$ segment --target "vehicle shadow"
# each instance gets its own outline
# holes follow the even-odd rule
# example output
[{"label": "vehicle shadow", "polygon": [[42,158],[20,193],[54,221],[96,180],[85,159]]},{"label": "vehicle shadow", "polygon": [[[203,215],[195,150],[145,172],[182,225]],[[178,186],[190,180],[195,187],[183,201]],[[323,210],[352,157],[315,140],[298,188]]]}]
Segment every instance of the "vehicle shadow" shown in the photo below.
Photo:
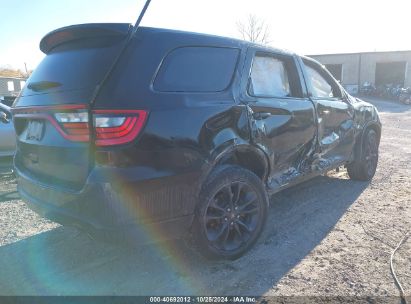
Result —
[{"label": "vehicle shadow", "polygon": [[[355,182],[343,178],[322,176],[279,193],[273,197],[266,227],[261,239],[251,251],[237,261],[208,261],[192,251],[181,241],[172,241],[140,246],[133,248],[92,240],[85,234],[71,228],[61,227],[0,248],[0,295],[255,295],[262,295],[269,290],[315,248],[323,240],[367,186],[369,183]],[[156,236],[154,231],[147,231],[150,237]]]}]

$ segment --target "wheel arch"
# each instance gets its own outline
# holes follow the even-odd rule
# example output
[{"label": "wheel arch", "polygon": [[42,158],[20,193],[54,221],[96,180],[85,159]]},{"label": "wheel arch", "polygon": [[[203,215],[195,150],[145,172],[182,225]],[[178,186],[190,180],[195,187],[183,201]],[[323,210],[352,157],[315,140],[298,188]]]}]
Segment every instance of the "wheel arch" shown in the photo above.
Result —
[{"label": "wheel arch", "polygon": [[372,129],[373,130],[377,133],[378,143],[379,144],[380,143],[381,133],[381,126],[378,122],[374,121],[370,121],[365,124],[364,125],[361,131],[359,136],[357,138],[354,149],[353,157],[355,157],[355,153],[357,155],[361,155],[363,147],[362,143],[366,134],[368,130]]},{"label": "wheel arch", "polygon": [[231,147],[223,152],[215,161],[213,168],[224,165],[236,165],[248,170],[252,172],[257,176],[264,182],[265,182],[268,176],[269,170],[269,163],[267,157],[264,152],[260,149],[254,146],[248,145],[237,145]]},{"label": "wheel arch", "polygon": [[247,143],[240,143],[238,144],[232,144],[219,151],[215,151],[212,155],[212,161],[210,161],[207,169],[201,178],[200,189],[201,191],[201,186],[217,169],[226,165],[236,165],[249,170],[259,177],[264,185],[268,177],[270,170],[269,160],[264,151],[255,146],[253,146]]}]

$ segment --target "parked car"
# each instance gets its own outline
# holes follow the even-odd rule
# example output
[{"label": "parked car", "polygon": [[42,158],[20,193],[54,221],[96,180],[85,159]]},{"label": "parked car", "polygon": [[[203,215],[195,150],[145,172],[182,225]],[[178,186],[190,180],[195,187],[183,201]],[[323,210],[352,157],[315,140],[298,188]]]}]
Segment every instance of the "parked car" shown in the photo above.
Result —
[{"label": "parked car", "polygon": [[[15,163],[20,195],[34,211],[63,224],[73,224],[96,234],[123,236],[132,241],[190,236],[201,253],[212,258],[235,259],[245,253],[257,240],[266,222],[269,195],[341,166],[346,166],[350,177],[357,180],[371,180],[377,167],[381,125],[376,107],[349,95],[322,65],[312,59],[292,53],[233,39],[179,31],[140,27],[133,38],[128,40],[132,26],[125,24],[86,24],[62,28],[45,35],[40,44],[41,50],[47,55],[32,75],[13,109],[15,127],[18,139]],[[116,64],[111,73],[107,74],[114,60]],[[125,51],[117,57],[126,42]]]},{"label": "parked car", "polygon": [[16,137],[13,125],[11,112],[9,107],[0,102],[0,158],[13,156],[15,151]]}]

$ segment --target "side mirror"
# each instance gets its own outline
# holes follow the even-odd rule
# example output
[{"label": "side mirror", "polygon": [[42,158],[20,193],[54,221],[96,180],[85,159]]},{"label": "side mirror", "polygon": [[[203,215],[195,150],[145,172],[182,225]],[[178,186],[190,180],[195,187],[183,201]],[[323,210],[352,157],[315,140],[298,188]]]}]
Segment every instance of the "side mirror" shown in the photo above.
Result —
[{"label": "side mirror", "polygon": [[8,116],[4,111],[0,111],[0,120],[1,122],[6,124],[10,122],[10,118],[9,120]]}]

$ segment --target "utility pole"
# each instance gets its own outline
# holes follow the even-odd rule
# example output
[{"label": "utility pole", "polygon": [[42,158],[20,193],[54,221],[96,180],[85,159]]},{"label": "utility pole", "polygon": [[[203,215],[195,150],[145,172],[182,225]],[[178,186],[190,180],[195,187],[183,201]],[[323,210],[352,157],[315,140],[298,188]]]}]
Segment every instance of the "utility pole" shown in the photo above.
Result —
[{"label": "utility pole", "polygon": [[26,62],[24,62],[26,76],[27,78],[29,75]]}]

